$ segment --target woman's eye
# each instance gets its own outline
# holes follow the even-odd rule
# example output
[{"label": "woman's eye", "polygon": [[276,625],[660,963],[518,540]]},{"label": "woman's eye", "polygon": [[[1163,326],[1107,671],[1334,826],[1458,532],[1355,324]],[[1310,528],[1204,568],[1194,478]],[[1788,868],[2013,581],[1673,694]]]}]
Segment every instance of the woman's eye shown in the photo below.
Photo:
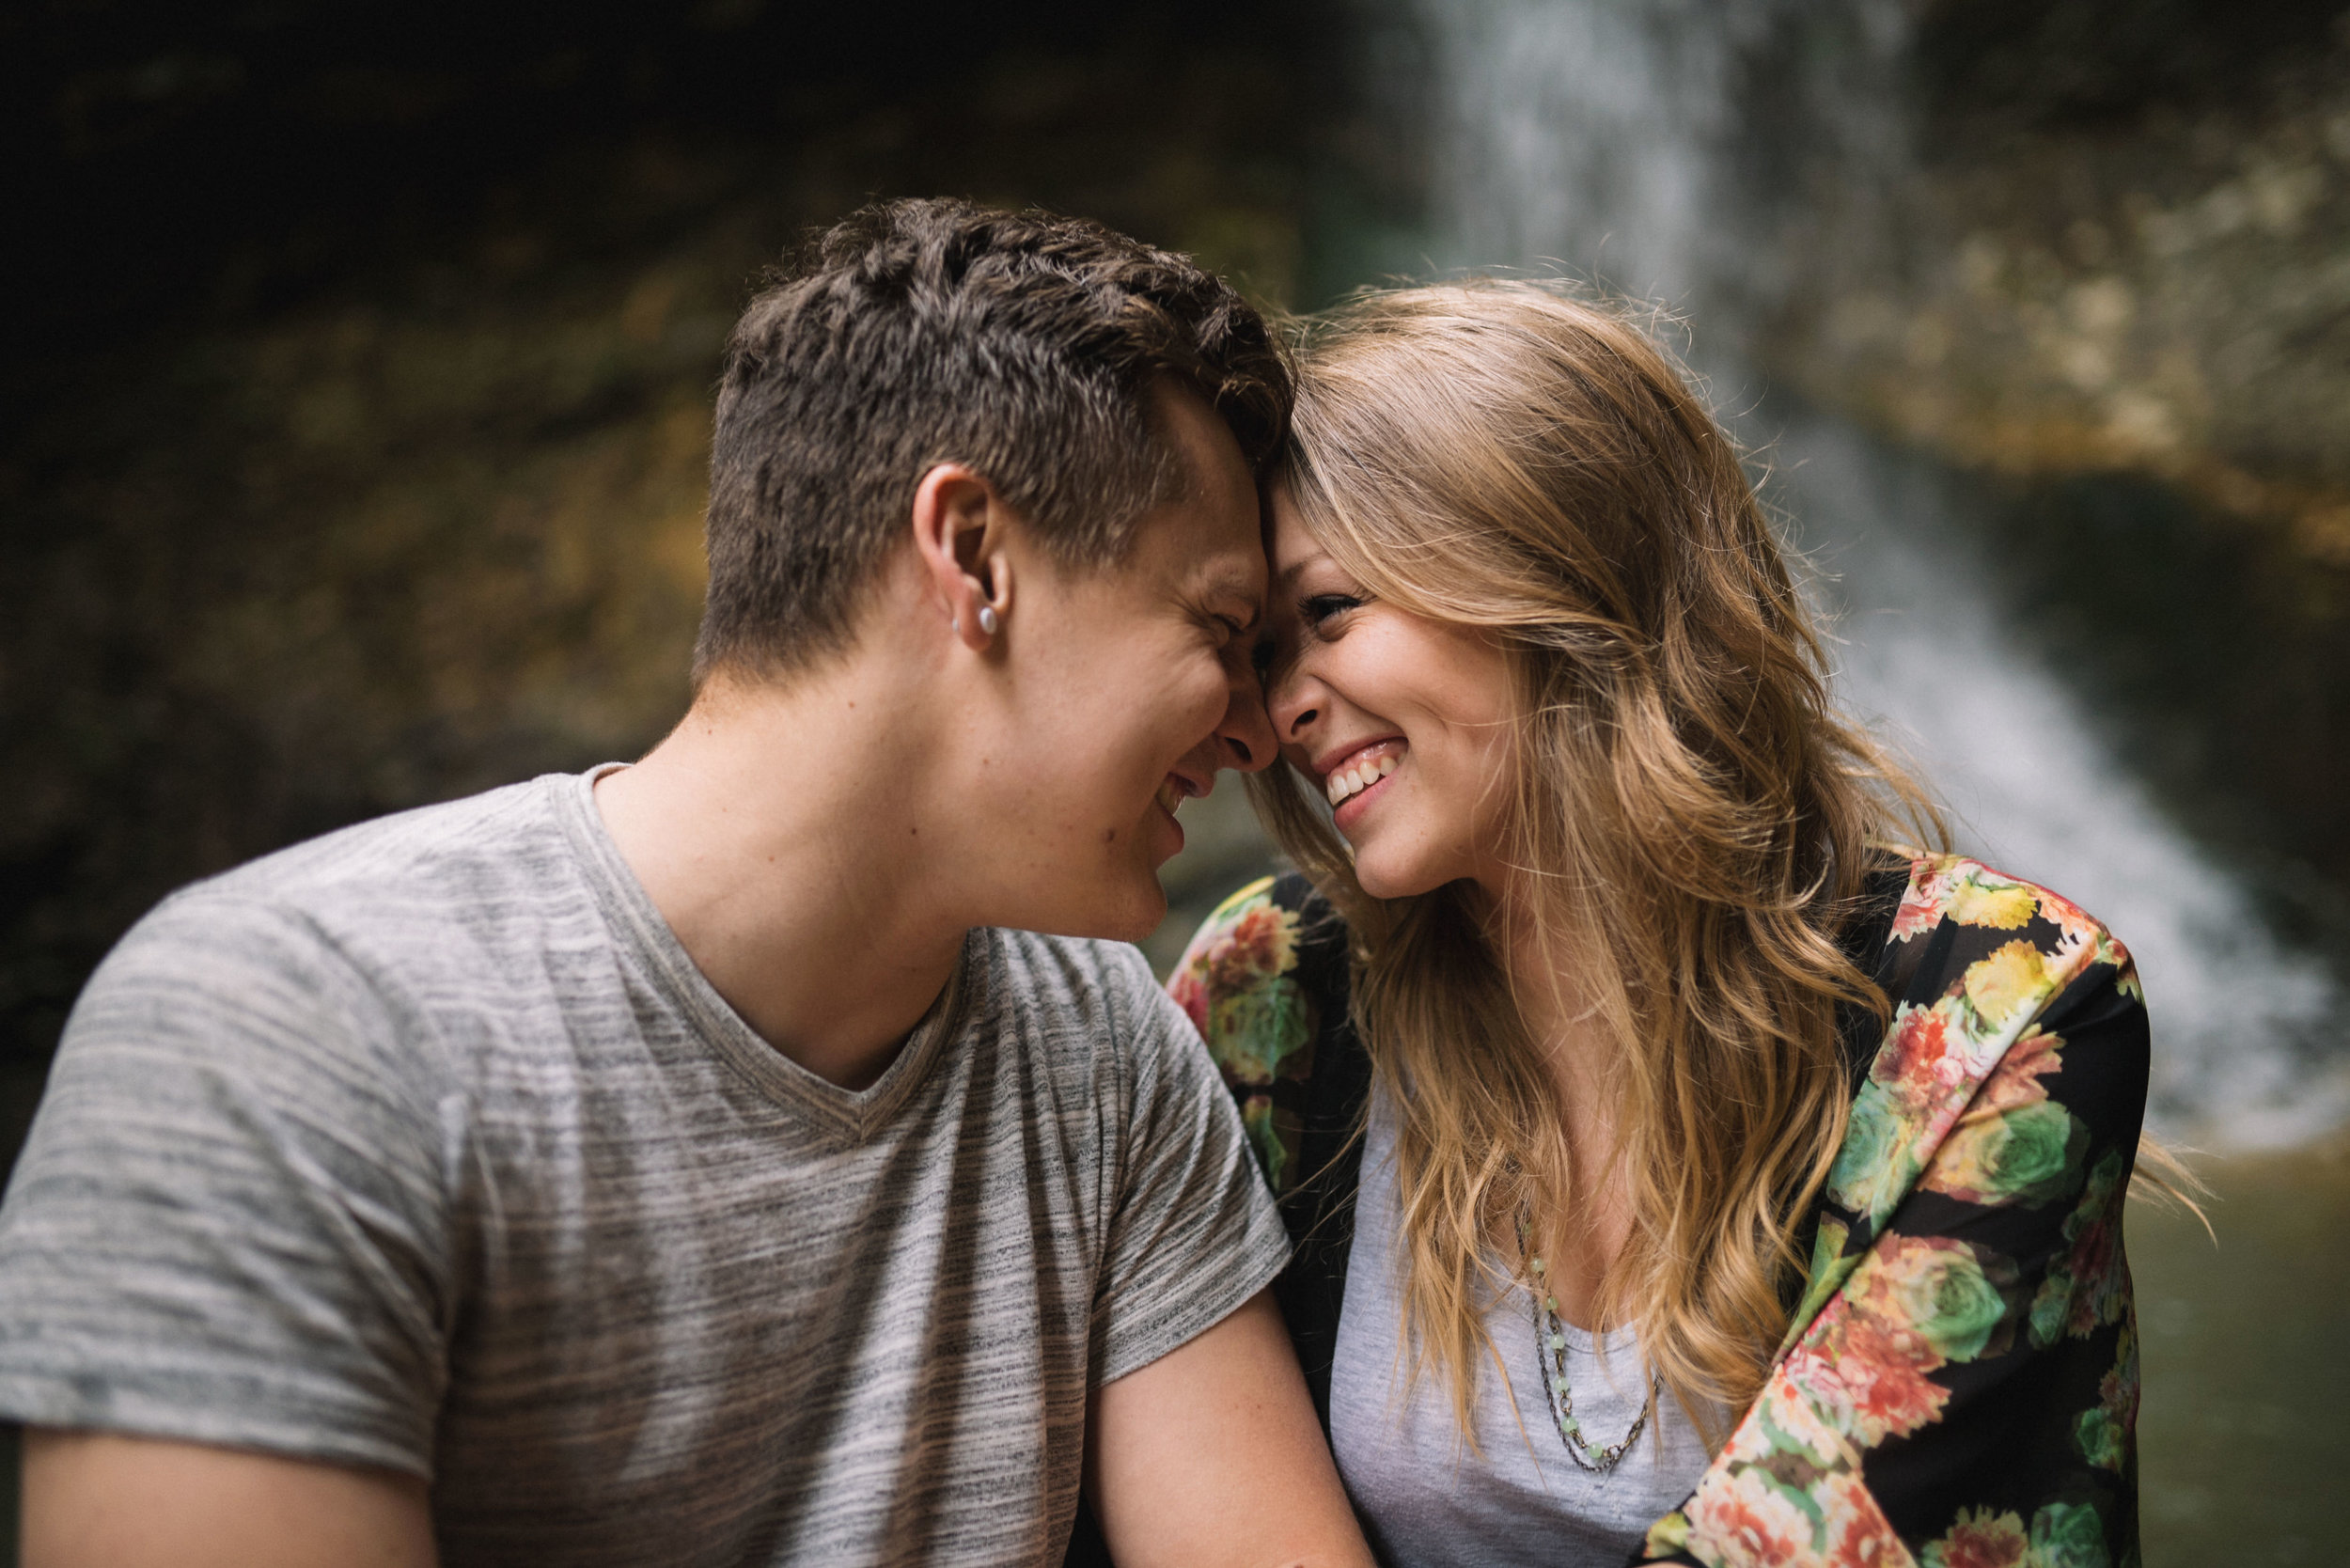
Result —
[{"label": "woman's eye", "polygon": [[1300,604],[1304,619],[1310,625],[1318,628],[1329,619],[1347,611],[1360,607],[1363,600],[1355,596],[1340,594],[1321,594],[1306,598]]}]

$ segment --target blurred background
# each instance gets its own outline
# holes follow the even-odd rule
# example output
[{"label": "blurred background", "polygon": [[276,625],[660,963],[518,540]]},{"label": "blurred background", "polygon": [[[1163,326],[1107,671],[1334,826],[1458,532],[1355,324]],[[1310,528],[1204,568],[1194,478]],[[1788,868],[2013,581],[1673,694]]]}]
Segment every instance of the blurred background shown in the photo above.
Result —
[{"label": "blurred background", "polygon": [[[75,990],[112,940],[169,888],[294,839],[374,814],[645,749],[680,714],[697,604],[709,400],[723,337],[760,268],[796,235],[874,195],[952,193],[1083,212],[1203,259],[1271,306],[1310,310],[1364,283],[1478,265],[1566,274],[1651,301],[1739,433],[1835,627],[1843,698],[1920,762],[1954,810],[1962,847],[2076,897],[2138,952],[2156,1022],[2156,1124],[2208,1152],[2217,1244],[2179,1217],[2132,1212],[2147,1384],[2142,1425],[2146,1559],[2154,1566],[2350,1561],[2322,1506],[2350,1449],[2350,8],[2328,0],[1279,0],[960,6],[413,0],[29,0],[0,14],[7,227],[0,380],[0,1160],[12,1157]],[[1237,789],[1186,808],[1193,846],[1167,872],[1175,910],[1150,951],[1163,969],[1204,910],[1268,862]]]}]

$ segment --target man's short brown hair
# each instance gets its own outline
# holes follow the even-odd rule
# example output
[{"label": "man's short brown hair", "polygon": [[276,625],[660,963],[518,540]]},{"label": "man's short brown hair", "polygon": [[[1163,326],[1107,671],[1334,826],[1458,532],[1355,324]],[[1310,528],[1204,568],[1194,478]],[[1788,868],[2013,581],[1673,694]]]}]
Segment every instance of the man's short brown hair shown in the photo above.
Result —
[{"label": "man's short brown hair", "polygon": [[939,462],[962,462],[985,478],[1058,561],[1107,565],[1122,554],[1138,518],[1183,484],[1182,460],[1150,412],[1153,386],[1164,380],[1198,391],[1226,421],[1252,466],[1261,469],[1279,447],[1292,391],[1277,342],[1261,316],[1230,287],[1191,261],[1084,220],[934,199],[885,201],[862,209],[810,241],[795,264],[774,274],[733,330],[718,396],[707,532],[711,581],[694,664],[697,682],[720,667],[780,674],[846,648],[863,594],[908,523],[916,485]]}]

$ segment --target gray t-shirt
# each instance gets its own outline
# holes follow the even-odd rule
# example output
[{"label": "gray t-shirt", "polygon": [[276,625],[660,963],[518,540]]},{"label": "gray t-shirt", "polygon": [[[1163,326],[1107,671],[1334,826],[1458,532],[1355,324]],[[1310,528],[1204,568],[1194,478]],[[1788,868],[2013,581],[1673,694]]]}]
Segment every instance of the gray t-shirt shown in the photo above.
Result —
[{"label": "gray t-shirt", "polygon": [[353,828],[277,855],[168,899],[114,950],[80,999],[0,1219],[0,1419],[160,1435],[395,1468],[426,1477],[446,1564],[1036,1563],[1058,1559],[1075,1505],[1088,1392],[1185,1343],[1269,1282],[1287,1246],[1205,1049],[1129,947],[974,930],[956,980],[878,1083],[852,1093],[802,1070],[758,1039],[695,969],[603,831],[585,776],[556,776]]},{"label": "gray t-shirt", "polygon": [[[1394,1568],[1467,1563],[1557,1568],[1618,1568],[1634,1554],[1650,1524],[1685,1500],[1709,1461],[1703,1442],[1669,1396],[1614,1469],[1600,1475],[1578,1468],[1564,1448],[1541,1381],[1530,1299],[1515,1286],[1494,1300],[1483,1320],[1506,1375],[1482,1363],[1473,1394],[1472,1418],[1481,1455],[1470,1452],[1461,1439],[1449,1393],[1432,1373],[1406,1391],[1398,1247],[1400,1227],[1392,1110],[1383,1092],[1374,1094],[1368,1120],[1353,1242],[1331,1377],[1331,1432],[1341,1476],[1381,1560]],[[1647,1394],[1635,1334],[1625,1329],[1609,1333],[1604,1365],[1590,1332],[1565,1325],[1570,1388],[1577,1419],[1597,1442],[1614,1443],[1629,1431]]]}]

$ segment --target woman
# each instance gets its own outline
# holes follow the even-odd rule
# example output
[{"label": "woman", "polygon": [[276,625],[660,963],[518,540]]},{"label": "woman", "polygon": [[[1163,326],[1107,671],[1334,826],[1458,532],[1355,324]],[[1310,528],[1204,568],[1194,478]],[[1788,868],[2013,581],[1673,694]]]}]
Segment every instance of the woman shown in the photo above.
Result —
[{"label": "woman", "polygon": [[2146,1018],[2128,956],[2100,925],[2059,896],[1954,855],[1886,848],[1900,835],[1939,839],[1932,807],[1828,708],[1820,645],[1733,449],[1667,356],[1625,318],[1533,283],[1484,281],[1363,295],[1308,330],[1292,449],[1270,496],[1275,591],[1267,697],[1288,766],[1251,782],[1298,875],[1243,889],[1202,928],[1170,982],[1224,1068],[1299,1245],[1282,1300],[1343,1473],[1375,1545],[1391,1562],[2104,1564],[2134,1560],[2136,1353],[2120,1227],[2148,1081]]}]

